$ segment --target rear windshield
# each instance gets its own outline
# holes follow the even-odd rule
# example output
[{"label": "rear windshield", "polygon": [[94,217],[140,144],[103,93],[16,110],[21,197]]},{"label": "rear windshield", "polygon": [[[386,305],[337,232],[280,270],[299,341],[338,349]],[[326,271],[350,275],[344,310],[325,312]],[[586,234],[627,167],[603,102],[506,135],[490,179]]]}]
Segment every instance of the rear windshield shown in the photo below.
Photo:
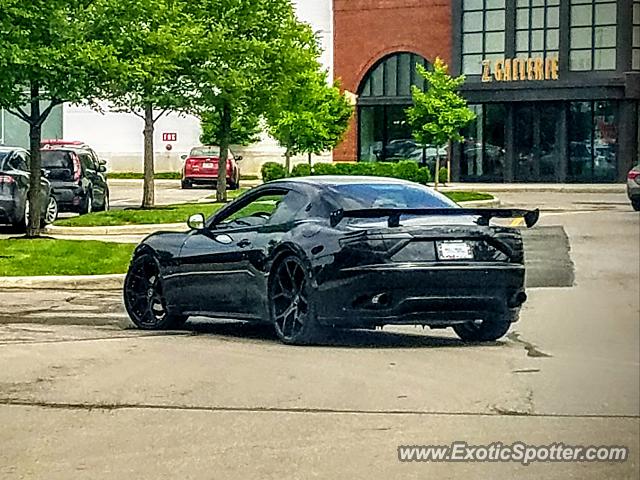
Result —
[{"label": "rear windshield", "polygon": [[41,153],[42,163],[42,167],[46,169],[71,169],[73,172],[73,161],[70,152],[62,151],[44,151]]},{"label": "rear windshield", "polygon": [[0,169],[4,168],[4,163],[5,159],[9,156],[9,152],[4,152],[0,151]]},{"label": "rear windshield", "polygon": [[198,147],[191,150],[190,156],[194,157],[205,156],[220,156],[220,151],[219,147],[215,147],[211,146],[212,147]]},{"label": "rear windshield", "polygon": [[341,184],[332,187],[340,206],[346,210],[380,208],[456,208],[457,204],[438,192],[421,185],[393,184]]}]

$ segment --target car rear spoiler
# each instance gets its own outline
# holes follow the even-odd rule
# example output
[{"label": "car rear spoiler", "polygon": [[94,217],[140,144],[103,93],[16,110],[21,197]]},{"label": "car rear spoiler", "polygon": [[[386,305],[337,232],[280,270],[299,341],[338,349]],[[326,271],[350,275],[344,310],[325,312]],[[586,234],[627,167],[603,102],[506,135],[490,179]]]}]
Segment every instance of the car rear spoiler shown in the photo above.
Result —
[{"label": "car rear spoiler", "polygon": [[388,221],[389,227],[394,228],[400,225],[400,215],[432,216],[470,216],[479,217],[478,224],[480,225],[487,226],[492,218],[523,218],[525,223],[528,228],[532,227],[538,222],[540,214],[539,209],[532,210],[516,209],[463,208],[423,208],[419,209],[403,208],[373,208],[369,209],[347,210],[340,209],[333,212],[330,217],[331,226],[335,227],[345,218],[373,218],[388,217]]}]

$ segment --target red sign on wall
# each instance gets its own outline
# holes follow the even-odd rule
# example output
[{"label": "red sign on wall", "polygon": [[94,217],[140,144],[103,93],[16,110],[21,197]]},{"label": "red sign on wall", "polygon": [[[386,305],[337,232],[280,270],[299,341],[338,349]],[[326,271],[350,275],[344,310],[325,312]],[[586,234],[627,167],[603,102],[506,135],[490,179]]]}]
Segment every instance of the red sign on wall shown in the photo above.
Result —
[{"label": "red sign on wall", "polygon": [[166,132],[162,134],[162,141],[165,142],[176,142],[177,140],[177,133],[166,133]]}]

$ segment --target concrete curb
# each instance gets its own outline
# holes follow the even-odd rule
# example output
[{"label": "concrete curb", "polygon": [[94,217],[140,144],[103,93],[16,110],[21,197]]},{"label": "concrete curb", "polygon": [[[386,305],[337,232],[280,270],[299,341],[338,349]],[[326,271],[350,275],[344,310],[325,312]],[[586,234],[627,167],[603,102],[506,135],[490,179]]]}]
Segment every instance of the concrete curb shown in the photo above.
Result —
[{"label": "concrete curb", "polygon": [[466,208],[499,208],[501,205],[501,200],[498,198],[492,198],[494,199],[486,200],[471,201],[463,202],[459,202],[459,205]]},{"label": "concrete curb", "polygon": [[93,236],[116,235],[144,235],[154,233],[160,231],[184,231],[189,229],[186,223],[175,223],[171,224],[159,224],[137,225],[106,226],[88,227],[77,227],[51,226],[47,226],[45,230],[45,234],[58,235],[70,235],[79,236],[86,235]]},{"label": "concrete curb", "polygon": [[44,276],[22,277],[0,277],[0,287],[3,289],[40,289],[44,290],[48,289],[63,290],[121,290],[124,282],[125,274],[114,274],[110,275],[65,276]]}]

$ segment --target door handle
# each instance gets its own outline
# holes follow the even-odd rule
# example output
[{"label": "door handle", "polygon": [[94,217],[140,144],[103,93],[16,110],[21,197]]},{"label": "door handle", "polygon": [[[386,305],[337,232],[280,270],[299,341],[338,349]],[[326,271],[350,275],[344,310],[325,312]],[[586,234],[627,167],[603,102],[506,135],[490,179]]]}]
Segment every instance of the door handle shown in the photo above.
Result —
[{"label": "door handle", "polygon": [[244,240],[239,241],[237,245],[241,248],[245,248],[251,245],[251,241],[247,239],[242,239]]}]

